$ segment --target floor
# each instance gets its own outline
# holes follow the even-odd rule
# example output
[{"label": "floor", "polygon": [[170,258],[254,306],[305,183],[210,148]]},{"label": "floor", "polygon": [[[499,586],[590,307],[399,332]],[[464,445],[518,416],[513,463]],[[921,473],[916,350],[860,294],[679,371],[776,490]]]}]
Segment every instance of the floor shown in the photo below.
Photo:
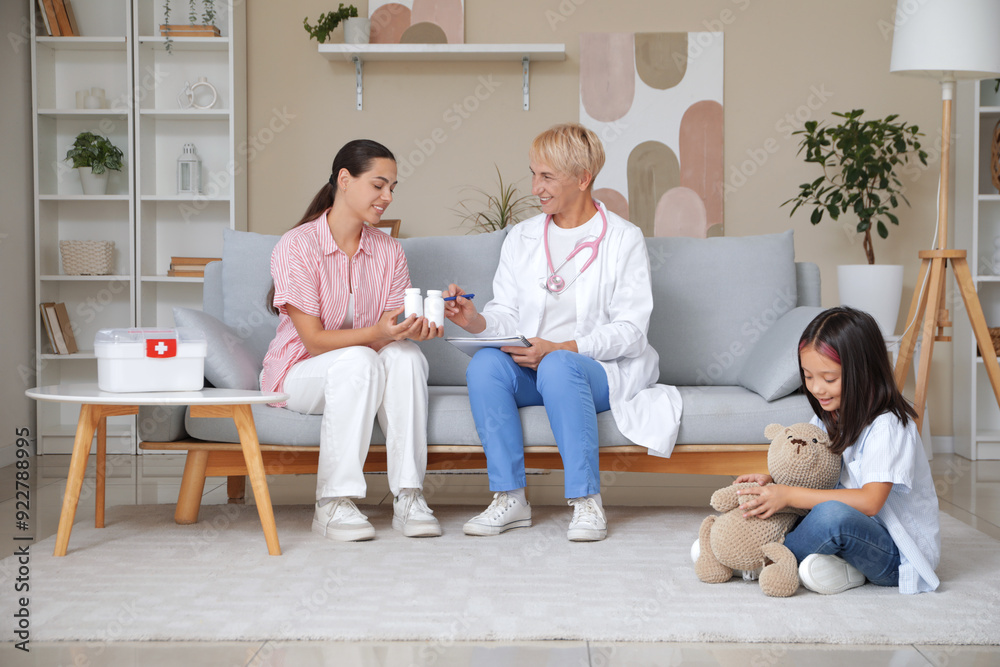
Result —
[{"label": "floor", "polygon": [[[99,665],[103,666],[222,665],[265,667],[284,665],[336,665],[340,667],[405,665],[447,667],[463,665],[489,666],[603,667],[657,665],[731,665],[778,667],[789,665],[917,666],[964,667],[1000,664],[1000,646],[866,646],[766,645],[565,642],[442,644],[403,642],[373,644],[322,642],[117,643],[98,645],[86,643],[30,643],[30,654],[17,650],[11,640],[13,629],[6,618],[0,622],[0,665]],[[1000,541],[1000,461],[971,462],[954,455],[936,455],[932,464],[941,510]],[[170,503],[176,502],[184,458],[172,455],[108,456],[107,505]],[[730,477],[672,476],[643,473],[612,474],[603,480],[605,503],[623,505],[706,506],[713,491],[732,482]],[[56,533],[69,457],[48,455],[31,459],[31,516],[37,541]],[[431,506],[446,504],[486,505],[490,499],[484,474],[451,472],[428,475],[425,491]],[[0,558],[13,554],[17,544],[15,495],[17,470],[12,465],[0,470]],[[269,486],[274,504],[311,503],[314,475],[270,477]],[[529,477],[529,497],[534,504],[563,504],[561,472],[540,472]],[[93,458],[77,514],[77,521],[93,520]],[[368,504],[392,502],[384,475],[370,475]],[[205,503],[226,503],[227,497],[224,478],[211,478],[206,486]]]}]

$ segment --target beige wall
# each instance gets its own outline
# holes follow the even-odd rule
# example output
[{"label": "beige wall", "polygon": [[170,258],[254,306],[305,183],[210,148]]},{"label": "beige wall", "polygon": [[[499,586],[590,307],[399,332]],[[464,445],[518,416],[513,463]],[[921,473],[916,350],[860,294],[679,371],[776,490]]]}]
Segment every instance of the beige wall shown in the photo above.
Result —
[{"label": "beige wall", "polygon": [[30,36],[26,2],[5,2],[0,5],[0,54],[0,88],[3,92],[3,111],[0,115],[0,134],[4,139],[4,159],[0,161],[0,209],[3,213],[0,222],[0,303],[3,315],[0,319],[0,460],[0,468],[15,461],[15,430],[27,427],[35,435],[35,405],[24,394],[25,389],[34,386],[34,327],[38,317],[34,308],[32,189],[32,170],[30,54]]},{"label": "beige wall", "polygon": [[[903,177],[911,207],[898,211],[901,227],[891,229],[888,241],[876,239],[875,250],[879,263],[900,263],[906,266],[904,301],[908,302],[917,278],[917,251],[932,246],[941,116],[939,85],[888,73],[894,0],[844,0],[834,3],[805,0],[466,0],[467,43],[566,43],[567,60],[559,63],[534,63],[531,67],[531,111],[521,111],[521,76],[519,63],[371,63],[365,66],[364,111],[355,111],[354,70],[350,62],[330,62],[320,56],[302,27],[302,17],[313,19],[332,6],[327,0],[248,3],[248,104],[252,154],[249,161],[249,226],[258,233],[281,233],[296,221],[327,177],[335,150],[351,138],[366,137],[382,141],[395,152],[405,175],[407,161],[423,163],[401,181],[387,218],[401,217],[404,237],[464,233],[451,210],[463,196],[461,186],[491,187],[494,162],[507,179],[527,175],[526,149],[533,135],[554,123],[579,119],[579,34],[584,32],[687,31],[722,30],[725,34],[725,146],[727,182],[733,186],[726,199],[726,235],[740,236],[795,229],[797,259],[818,263],[823,274],[823,305],[837,305],[836,265],[865,262],[859,239],[828,219],[814,229],[802,210],[791,220],[780,204],[796,193],[798,184],[818,174],[796,157],[797,139],[789,134],[807,119],[829,119],[829,112],[864,108],[869,116],[896,113],[925,130],[932,157],[929,168]],[[932,373],[932,433],[951,435],[951,348],[938,343]],[[366,16],[367,2],[357,5]]]}]

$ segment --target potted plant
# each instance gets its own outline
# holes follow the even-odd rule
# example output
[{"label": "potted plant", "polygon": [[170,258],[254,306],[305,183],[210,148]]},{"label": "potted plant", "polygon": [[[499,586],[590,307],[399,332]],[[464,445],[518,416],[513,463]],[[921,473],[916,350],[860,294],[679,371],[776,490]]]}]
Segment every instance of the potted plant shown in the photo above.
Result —
[{"label": "potted plant", "polygon": [[856,232],[863,237],[862,243],[867,259],[867,265],[837,267],[841,303],[865,310],[876,317],[885,336],[894,335],[902,289],[903,266],[876,266],[872,234],[873,228],[883,240],[888,237],[888,224],[899,225],[899,220],[893,212],[901,200],[909,205],[895,170],[915,158],[927,165],[927,153],[921,149],[919,128],[897,120],[898,116],[894,114],[881,119],[862,119],[864,110],[856,109],[849,112],[833,112],[842,121],[834,125],[809,120],[796,134],[802,135],[798,154],[805,152],[805,161],[822,166],[823,174],[814,180],[800,185],[798,194],[781,205],[793,203],[792,216],[802,205],[813,209],[809,221],[816,226],[826,213],[835,221],[849,212],[858,218]]},{"label": "potted plant", "polygon": [[358,17],[358,11],[356,7],[352,5],[345,6],[342,2],[337,10],[321,14],[315,26],[310,26],[308,17],[303,19],[303,24],[305,29],[309,34],[311,39],[316,39],[320,44],[325,43],[334,29],[339,25],[342,20]]},{"label": "potted plant", "polygon": [[66,161],[72,161],[73,168],[78,170],[84,194],[91,195],[102,195],[107,193],[108,170],[121,171],[123,164],[123,152],[111,143],[107,137],[96,135],[90,132],[82,132],[76,138],[74,143],[67,152]]},{"label": "potted plant", "polygon": [[[165,0],[164,5],[163,23],[159,27],[161,36],[165,37],[165,47],[168,53],[172,53],[172,37],[218,37],[222,34],[215,22],[217,16],[214,6],[215,0],[188,0],[187,14],[188,24],[171,24],[172,0]],[[200,3],[201,12],[197,11]]]},{"label": "potted plant", "polygon": [[537,213],[540,209],[538,205],[530,202],[534,198],[530,195],[518,196],[517,186],[513,184],[505,184],[497,166],[494,165],[498,178],[498,187],[496,195],[477,187],[464,188],[480,194],[485,201],[478,198],[465,199],[459,202],[459,207],[452,210],[461,216],[461,224],[468,224],[472,226],[470,232],[491,232],[503,229]]}]

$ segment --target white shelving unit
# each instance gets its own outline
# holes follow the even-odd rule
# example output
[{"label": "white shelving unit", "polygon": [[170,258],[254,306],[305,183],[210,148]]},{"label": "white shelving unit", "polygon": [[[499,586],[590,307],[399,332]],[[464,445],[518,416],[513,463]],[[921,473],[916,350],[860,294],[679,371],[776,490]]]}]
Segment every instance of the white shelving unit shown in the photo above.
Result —
[{"label": "white shelving unit", "polygon": [[365,62],[382,61],[449,61],[454,62],[477,61],[521,61],[523,82],[522,88],[523,110],[529,110],[530,61],[562,61],[566,59],[565,44],[534,44],[320,44],[318,48],[320,54],[331,61],[353,63],[356,74],[357,111],[363,109],[363,67]]},{"label": "white shelving unit", "polygon": [[[164,0],[73,0],[80,37],[49,37],[35,21],[35,0],[29,1],[32,25],[35,266],[36,305],[46,301],[65,302],[80,352],[72,355],[55,355],[39,318],[35,338],[35,385],[97,381],[93,340],[98,329],[137,326],[173,326],[172,306],[201,306],[201,278],[166,278],[171,255],[221,256],[223,228],[246,229],[246,169],[238,153],[238,143],[246,135],[245,4],[216,2],[221,38],[175,38],[172,56],[167,54],[158,31]],[[122,172],[111,172],[107,195],[83,195],[78,174],[64,160],[66,152],[82,130],[106,136],[125,154]],[[99,276],[63,275],[59,250],[60,240],[114,240],[114,274]],[[69,404],[38,404],[38,453],[67,453],[71,451],[79,407]],[[174,180],[182,143],[193,141],[202,153],[206,197],[177,197]],[[203,75],[220,91],[216,107],[199,113],[178,109],[177,96],[186,80],[195,81]],[[108,421],[108,452],[136,454],[135,417],[117,417]],[[76,109],[76,90],[95,87],[105,89],[108,109]]]},{"label": "white shelving unit", "polygon": [[[955,246],[968,250],[969,263],[988,327],[1000,327],[1000,265],[994,265],[995,239],[1000,238],[1000,192],[993,186],[990,169],[991,149],[994,128],[1000,120],[1000,94],[994,91],[994,80],[960,83],[956,119],[956,205]],[[955,452],[971,460],[1000,459],[1000,412],[967,317],[957,315],[952,318],[955,324],[953,343],[954,359],[954,411]],[[954,308],[962,307],[959,299]]]}]

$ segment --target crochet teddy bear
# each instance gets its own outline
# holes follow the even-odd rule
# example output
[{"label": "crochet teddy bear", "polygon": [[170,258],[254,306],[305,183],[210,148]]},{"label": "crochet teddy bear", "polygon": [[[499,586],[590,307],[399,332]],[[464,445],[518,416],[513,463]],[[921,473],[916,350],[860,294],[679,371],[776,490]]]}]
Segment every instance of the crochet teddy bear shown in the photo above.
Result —
[{"label": "crochet teddy bear", "polygon": [[[803,510],[787,508],[765,519],[754,517],[745,518],[739,506],[751,496],[737,496],[737,490],[758,486],[755,482],[728,486],[715,492],[711,499],[712,508],[725,514],[705,517],[699,532],[699,551],[695,566],[696,575],[705,583],[722,583],[732,578],[734,569],[749,572],[760,571],[759,582],[764,594],[774,597],[788,597],[795,593],[799,585],[796,557],[783,544],[784,538],[799,517],[807,514]],[[830,452],[830,439],[823,430],[811,424],[800,423],[786,427],[774,423],[766,427],[765,436],[772,441],[768,451],[768,467],[774,483],[818,489],[834,488],[839,480],[841,468],[841,456]]]}]

